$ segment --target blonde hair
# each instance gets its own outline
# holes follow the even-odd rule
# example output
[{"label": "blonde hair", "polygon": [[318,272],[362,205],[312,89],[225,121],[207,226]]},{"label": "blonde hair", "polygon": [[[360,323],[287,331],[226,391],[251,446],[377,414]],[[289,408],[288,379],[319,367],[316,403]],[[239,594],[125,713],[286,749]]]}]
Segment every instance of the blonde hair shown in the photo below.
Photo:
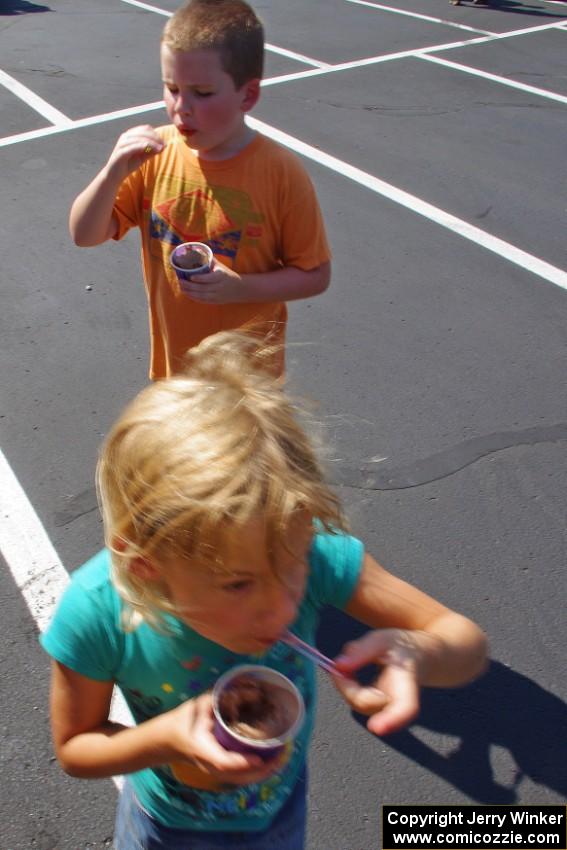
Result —
[{"label": "blonde hair", "polygon": [[161,40],[162,44],[175,51],[189,51],[201,49],[217,50],[219,54],[223,70],[231,76],[237,89],[253,79],[261,79],[263,74],[264,46],[264,33],[262,25],[252,8],[243,0],[190,0],[173,14],[164,27]]},{"label": "blonde hair", "polygon": [[298,419],[299,411],[283,390],[282,383],[270,374],[274,351],[254,335],[229,330],[207,338],[187,354],[187,373],[150,384],[127,406],[103,444],[97,468],[97,486],[104,519],[106,543],[111,552],[113,581],[133,617],[127,620],[126,627],[133,627],[141,618],[158,626],[163,611],[174,613],[162,581],[145,580],[129,567],[135,557],[157,564],[172,556],[205,560],[214,569],[222,569],[222,549],[230,534],[260,516],[264,519],[269,548],[284,540],[291,521],[303,512],[317,519],[329,531],[347,529],[338,498],[328,486],[312,445]]}]

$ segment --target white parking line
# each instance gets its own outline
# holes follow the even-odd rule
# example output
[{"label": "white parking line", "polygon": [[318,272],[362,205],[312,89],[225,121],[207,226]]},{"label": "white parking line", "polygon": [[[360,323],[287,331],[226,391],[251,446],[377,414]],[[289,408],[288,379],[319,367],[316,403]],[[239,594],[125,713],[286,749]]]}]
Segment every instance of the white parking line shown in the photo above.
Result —
[{"label": "white parking line", "polygon": [[430,22],[464,30],[489,35],[494,35],[495,33],[485,30],[476,28],[445,19],[430,16],[410,11],[392,7],[373,2],[369,0],[345,0],[349,3],[374,8],[378,10],[406,16]]},{"label": "white parking line", "polygon": [[411,49],[335,64],[325,69],[314,68],[309,70],[301,71],[273,77],[263,81],[263,85],[273,85],[290,81],[369,66],[386,62],[453,50],[530,34],[552,29],[561,29],[567,24],[567,22],[541,25],[525,29],[453,42],[437,44],[422,48]]},{"label": "white parking line", "polygon": [[[321,68],[328,67],[327,63],[322,62],[292,51],[277,46],[270,43],[265,43],[266,50],[306,64]],[[140,0],[122,0],[120,1],[160,15],[168,17],[172,16],[173,12],[145,3]]]},{"label": "white parking line", "polygon": [[[544,261],[462,220],[457,217],[418,198],[370,174],[255,118],[248,117],[249,124],[289,148],[406,208],[500,256],[505,259],[562,288],[567,289],[567,272]],[[69,130],[140,113],[146,109],[155,109],[163,107],[163,103],[159,102],[135,108],[93,117],[75,123],[72,128],[51,128],[26,134],[28,138]],[[0,146],[7,141],[0,139]]]},{"label": "white parking line", "polygon": [[374,192],[414,212],[472,242],[498,255],[508,261],[562,288],[567,290],[567,271],[554,266],[505,241],[438,208],[368,173],[361,170],[255,118],[249,117],[249,121],[252,126],[287,147]]},{"label": "white parking line", "polygon": [[57,127],[65,127],[72,126],[73,122],[70,118],[52,106],[27,87],[16,80],[5,72],[0,69],[0,84],[9,90],[15,95]]},{"label": "white parking line", "polygon": [[[40,520],[2,451],[0,449],[0,551],[23,598],[39,630],[45,631],[53,615],[57,603],[69,581],[69,577]],[[114,690],[110,717],[113,721],[127,725],[133,725],[133,718],[120,692]],[[122,783],[122,777],[114,777],[115,784],[120,787]]]},{"label": "white parking line", "polygon": [[[542,278],[563,288],[567,288],[567,272],[532,255],[388,183],[254,118],[249,118],[251,124],[288,147],[330,169],[475,243]],[[422,48],[374,57],[264,80],[262,85],[270,85],[289,80],[362,67],[399,58],[422,58],[461,71],[465,71],[507,85],[564,103],[567,99],[563,96],[458,64],[427,55],[469,45],[539,32],[564,26],[566,22],[561,22],[463,41]],[[74,122],[64,116],[66,124],[20,134],[0,139],[0,147],[53,134],[139,114],[163,108],[161,101],[86,118]],[[137,0],[121,0],[134,5],[148,7]]]},{"label": "white parking line", "polygon": [[2,147],[60,133],[85,127],[129,117],[164,108],[164,101],[159,101],[88,117],[74,121],[68,126],[43,128],[0,138],[0,147]]},{"label": "white parking line", "polygon": [[297,61],[320,68],[326,69],[332,67],[331,64],[314,59],[290,50],[267,43],[266,42],[265,48],[272,52]]},{"label": "white parking line", "polygon": [[[308,70],[267,78],[262,81],[262,88],[300,79],[370,66],[376,64],[408,58],[423,57],[427,55],[489,42],[551,29],[563,29],[567,22],[548,24],[501,34],[442,44],[438,44],[423,48],[412,49],[330,65],[311,59],[311,63],[317,66]],[[61,120],[55,126],[26,132],[0,138],[0,147],[27,141],[71,129],[79,128],[137,114],[164,107],[161,101],[73,121],[60,113],[28,89],[15,81],[11,81],[22,89],[22,97],[25,89],[28,94],[23,99],[34,108],[35,99],[49,110],[53,116],[60,116]],[[531,92],[555,99],[562,97],[552,92],[531,87]],[[149,4],[140,4],[139,0],[120,0],[135,5],[147,6]],[[502,82],[507,79],[492,75],[493,82]],[[456,65],[460,71],[466,67]],[[37,110],[44,114],[42,108]]]},{"label": "white parking line", "polygon": [[42,524],[26,496],[3,453],[0,450],[0,509],[1,525],[0,550],[38,628],[43,631],[51,617],[55,603],[67,584],[68,576]]},{"label": "white parking line", "polygon": [[525,92],[556,101],[567,105],[567,96],[561,95],[557,93],[512,80],[512,79],[493,74],[470,66],[457,63],[435,56],[423,54],[414,58],[416,58],[463,72]]},{"label": "white parking line", "polygon": [[139,0],[120,0],[123,2],[133,6],[138,7],[145,10],[168,17],[172,17],[173,13],[169,11],[162,8],[158,7],[142,2]]}]

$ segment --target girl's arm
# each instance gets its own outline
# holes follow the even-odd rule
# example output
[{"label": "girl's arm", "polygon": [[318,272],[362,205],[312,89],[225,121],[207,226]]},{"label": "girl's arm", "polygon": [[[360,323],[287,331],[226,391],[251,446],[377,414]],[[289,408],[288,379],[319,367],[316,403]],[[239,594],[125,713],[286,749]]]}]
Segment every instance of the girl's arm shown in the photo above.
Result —
[{"label": "girl's arm", "polygon": [[378,735],[397,730],[412,720],[419,710],[419,686],[451,687],[464,684],[482,673],[486,667],[487,643],[484,633],[469,619],[449,609],[416,588],[389,573],[366,553],[359,582],[346,609],[347,614],[376,629],[346,645],[336,663],[344,673],[354,672],[369,663],[376,663],[382,668],[374,688],[363,688],[352,680],[335,681],[343,695],[355,710],[372,715],[367,726]]},{"label": "girl's arm", "polygon": [[419,684],[437,687],[451,687],[463,684],[474,678],[484,670],[487,646],[486,637],[479,627],[470,620],[448,608],[423,592],[386,571],[372,556],[366,554],[359,582],[346,610],[349,615],[375,629],[399,629],[422,632],[414,637],[420,650],[416,660]]},{"label": "girl's arm", "polygon": [[113,683],[92,680],[55,661],[52,666],[51,697],[50,701],[52,732],[55,752],[63,770],[73,776],[83,778],[99,778],[129,773],[174,761],[186,760],[196,765],[206,773],[224,782],[242,784],[262,781],[278,767],[274,760],[264,763],[260,758],[227,751],[218,744],[212,733],[213,725],[210,693],[206,693],[175,708],[133,727],[128,727],[109,721],[109,714]]}]

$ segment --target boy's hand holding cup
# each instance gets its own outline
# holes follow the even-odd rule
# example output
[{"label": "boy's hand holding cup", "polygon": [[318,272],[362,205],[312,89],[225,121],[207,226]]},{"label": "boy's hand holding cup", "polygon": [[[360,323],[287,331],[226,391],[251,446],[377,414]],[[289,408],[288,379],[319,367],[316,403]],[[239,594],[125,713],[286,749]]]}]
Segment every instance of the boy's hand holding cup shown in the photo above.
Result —
[{"label": "boy's hand holding cup", "polygon": [[213,265],[213,253],[210,247],[204,243],[198,242],[186,242],[175,247],[170,256],[170,263],[175,272],[182,291],[190,293],[190,289],[188,285],[192,280],[193,277],[209,273]]}]

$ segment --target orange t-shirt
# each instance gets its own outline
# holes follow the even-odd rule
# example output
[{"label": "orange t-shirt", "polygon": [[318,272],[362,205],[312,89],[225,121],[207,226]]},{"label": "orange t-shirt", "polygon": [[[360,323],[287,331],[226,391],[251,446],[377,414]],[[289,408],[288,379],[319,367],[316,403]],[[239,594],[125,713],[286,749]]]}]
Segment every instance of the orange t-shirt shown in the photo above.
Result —
[{"label": "orange t-shirt", "polygon": [[238,155],[223,161],[205,161],[195,155],[171,125],[158,130],[166,145],[163,151],[146,162],[122,183],[113,209],[118,221],[117,239],[121,239],[132,226],[140,226],[143,270],[148,298],[151,340],[150,378],[160,378],[179,371],[184,353],[206,337],[221,330],[253,326],[277,345],[284,342],[287,311],[284,302],[211,305],[194,302],[182,292],[168,258],[175,245],[188,241],[207,242],[219,261],[240,273],[264,273],[286,266],[310,270],[329,260],[330,254],[321,213],[311,180],[296,155],[259,133]]}]

